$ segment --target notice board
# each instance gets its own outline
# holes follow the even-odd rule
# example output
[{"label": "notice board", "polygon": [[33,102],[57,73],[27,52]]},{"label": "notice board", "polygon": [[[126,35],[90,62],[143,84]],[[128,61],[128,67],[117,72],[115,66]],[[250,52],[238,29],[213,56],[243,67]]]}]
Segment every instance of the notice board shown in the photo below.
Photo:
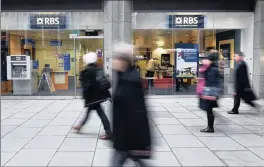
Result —
[{"label": "notice board", "polygon": [[71,69],[71,61],[70,54],[65,54],[63,58],[64,62],[64,70],[66,71],[70,71]]}]

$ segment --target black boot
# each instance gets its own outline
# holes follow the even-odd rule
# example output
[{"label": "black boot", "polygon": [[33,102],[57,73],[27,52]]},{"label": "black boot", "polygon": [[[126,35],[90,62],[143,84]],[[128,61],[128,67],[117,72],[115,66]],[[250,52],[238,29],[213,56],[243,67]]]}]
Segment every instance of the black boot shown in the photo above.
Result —
[{"label": "black boot", "polygon": [[214,133],[214,128],[210,127],[206,127],[208,128],[202,129],[201,128],[200,132],[207,133]]},{"label": "black boot", "polygon": [[239,114],[239,112],[238,111],[234,111],[232,110],[226,113],[231,114]]},{"label": "black boot", "polygon": [[200,130],[201,132],[208,133],[214,133],[214,120],[215,118],[212,110],[208,110],[207,113],[207,115],[208,127],[204,129]]}]

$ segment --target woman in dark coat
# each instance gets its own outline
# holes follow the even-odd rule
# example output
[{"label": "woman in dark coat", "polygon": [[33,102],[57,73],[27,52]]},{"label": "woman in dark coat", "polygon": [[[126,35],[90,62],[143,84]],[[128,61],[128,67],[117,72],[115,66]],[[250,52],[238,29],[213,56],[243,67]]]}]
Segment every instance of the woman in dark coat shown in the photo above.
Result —
[{"label": "woman in dark coat", "polygon": [[220,83],[219,79],[220,75],[219,74],[218,69],[215,63],[216,63],[216,55],[214,54],[212,54],[208,56],[208,59],[203,60],[203,64],[208,67],[207,68],[204,72],[203,70],[203,74],[205,81],[205,85],[204,90],[201,95],[200,98],[200,108],[206,111],[207,113],[208,127],[204,129],[201,130],[201,132],[212,133],[214,133],[214,120],[215,118],[213,112],[213,108],[214,108],[218,107],[217,100],[219,98],[220,92]]},{"label": "woman in dark coat", "polygon": [[[116,57],[113,64],[116,71],[117,82],[116,88],[113,94],[113,145],[115,152],[113,157],[112,166],[118,167],[123,165],[127,158],[131,158],[135,161],[142,166],[146,166],[140,159],[150,157],[151,145],[150,131],[149,126],[147,109],[146,108],[142,84],[141,83],[141,79],[138,72],[132,65],[132,52],[125,55],[125,51],[118,54],[124,54],[124,55]],[[130,47],[126,45],[124,46],[119,46],[122,50],[122,47]]]},{"label": "woman in dark coat", "polygon": [[101,103],[105,101],[109,98],[111,97],[109,90],[100,90],[96,81],[97,72],[98,70],[102,70],[97,64],[97,54],[92,52],[87,54],[83,57],[84,60],[87,65],[86,69],[83,70],[80,75],[80,80],[83,90],[83,97],[85,101],[85,107],[88,107],[86,115],[82,121],[79,126],[74,126],[74,129],[79,131],[86,122],[88,118],[90,113],[92,110],[96,110],[98,115],[100,118],[103,124],[106,134],[102,136],[100,136],[100,139],[106,139],[104,140],[110,139],[111,135],[111,130],[110,123],[105,113],[101,107]]}]

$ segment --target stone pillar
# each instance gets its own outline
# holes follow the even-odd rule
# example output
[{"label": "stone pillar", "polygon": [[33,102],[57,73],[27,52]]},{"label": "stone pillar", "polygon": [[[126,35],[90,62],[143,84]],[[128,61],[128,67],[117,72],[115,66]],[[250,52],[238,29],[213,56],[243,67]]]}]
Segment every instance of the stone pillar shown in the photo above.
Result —
[{"label": "stone pillar", "polygon": [[254,48],[253,67],[253,87],[259,97],[264,98],[264,63],[260,60],[264,58],[264,0],[257,0],[256,5],[255,12],[254,31]]},{"label": "stone pillar", "polygon": [[104,45],[105,69],[111,77],[112,75],[112,71],[111,69],[112,65],[113,45],[117,43],[122,42],[131,43],[132,41],[132,17],[131,19],[132,13],[132,1],[130,0],[104,0]]}]

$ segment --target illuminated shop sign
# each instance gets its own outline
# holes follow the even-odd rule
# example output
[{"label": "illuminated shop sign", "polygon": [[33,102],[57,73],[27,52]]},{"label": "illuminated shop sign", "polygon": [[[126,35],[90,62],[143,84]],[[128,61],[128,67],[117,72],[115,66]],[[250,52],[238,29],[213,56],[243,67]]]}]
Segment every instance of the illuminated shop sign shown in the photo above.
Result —
[{"label": "illuminated shop sign", "polygon": [[31,15],[30,18],[30,28],[33,29],[66,29],[67,24],[66,23],[66,16],[60,15]]},{"label": "illuminated shop sign", "polygon": [[204,28],[204,15],[170,15],[169,18],[169,28]]}]

